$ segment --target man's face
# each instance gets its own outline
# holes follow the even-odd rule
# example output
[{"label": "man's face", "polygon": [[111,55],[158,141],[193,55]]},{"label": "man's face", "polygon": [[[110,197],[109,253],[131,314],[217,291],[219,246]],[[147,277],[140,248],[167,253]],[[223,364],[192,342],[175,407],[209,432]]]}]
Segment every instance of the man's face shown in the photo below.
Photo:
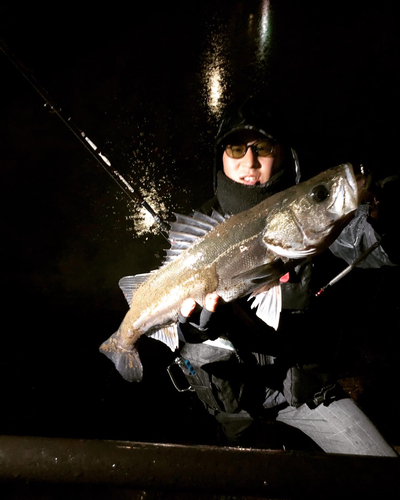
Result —
[{"label": "man's face", "polygon": [[[223,170],[226,176],[232,180],[239,183],[249,185],[256,185],[265,184],[276,171],[279,166],[279,146],[273,145],[265,137],[249,132],[233,135],[228,145],[225,149],[223,155]],[[232,155],[237,156],[245,152],[245,154],[238,158],[233,158]],[[254,146],[252,148],[247,146]]]}]

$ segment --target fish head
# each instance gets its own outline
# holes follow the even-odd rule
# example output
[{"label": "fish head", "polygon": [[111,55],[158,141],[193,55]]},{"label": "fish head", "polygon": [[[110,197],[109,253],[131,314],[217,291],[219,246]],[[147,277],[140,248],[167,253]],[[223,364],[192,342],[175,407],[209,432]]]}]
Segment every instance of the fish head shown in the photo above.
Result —
[{"label": "fish head", "polygon": [[351,219],[358,205],[357,181],[351,164],[346,163],[323,172],[314,177],[283,192],[282,197],[271,212],[267,219],[267,225],[263,238],[264,242],[269,250],[280,256],[294,259],[307,257],[319,253],[331,244],[343,228]]}]

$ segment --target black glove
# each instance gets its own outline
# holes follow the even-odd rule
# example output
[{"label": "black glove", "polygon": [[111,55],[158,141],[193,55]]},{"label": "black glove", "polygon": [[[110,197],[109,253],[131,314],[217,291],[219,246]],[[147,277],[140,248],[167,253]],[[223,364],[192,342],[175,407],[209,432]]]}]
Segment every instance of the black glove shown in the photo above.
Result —
[{"label": "black glove", "polygon": [[218,337],[218,334],[213,334],[211,330],[215,314],[204,307],[197,305],[190,317],[186,317],[179,313],[178,318],[178,327],[186,342],[195,343],[203,342],[210,339],[214,339]]}]

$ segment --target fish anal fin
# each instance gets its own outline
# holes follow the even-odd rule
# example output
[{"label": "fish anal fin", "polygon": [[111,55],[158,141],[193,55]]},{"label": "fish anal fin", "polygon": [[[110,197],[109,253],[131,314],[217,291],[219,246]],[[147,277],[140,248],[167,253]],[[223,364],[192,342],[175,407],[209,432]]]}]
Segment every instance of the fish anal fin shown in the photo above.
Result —
[{"label": "fish anal fin", "polygon": [[157,330],[150,335],[149,336],[154,339],[162,342],[168,346],[173,353],[179,346],[179,339],[177,327],[176,323],[165,326]]}]

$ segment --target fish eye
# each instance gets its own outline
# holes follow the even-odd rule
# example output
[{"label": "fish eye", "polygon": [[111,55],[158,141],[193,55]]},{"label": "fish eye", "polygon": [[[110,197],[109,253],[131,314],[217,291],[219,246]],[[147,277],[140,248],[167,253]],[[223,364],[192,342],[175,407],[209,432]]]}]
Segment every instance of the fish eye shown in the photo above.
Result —
[{"label": "fish eye", "polygon": [[324,185],[319,185],[315,187],[314,187],[311,193],[311,197],[317,202],[321,202],[325,200],[329,197],[329,192],[326,186]]}]

